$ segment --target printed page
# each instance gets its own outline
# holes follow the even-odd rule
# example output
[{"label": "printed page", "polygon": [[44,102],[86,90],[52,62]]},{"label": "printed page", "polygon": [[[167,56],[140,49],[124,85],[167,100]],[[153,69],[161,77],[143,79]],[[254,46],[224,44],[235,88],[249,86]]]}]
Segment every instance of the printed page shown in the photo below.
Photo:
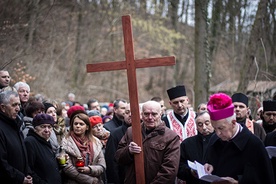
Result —
[{"label": "printed page", "polygon": [[267,146],[266,149],[270,158],[275,157],[276,157],[276,147],[274,146]]},{"label": "printed page", "polygon": [[209,174],[206,172],[203,165],[196,161],[194,162],[188,161],[188,164],[191,169],[196,170],[198,175],[199,179],[209,182],[220,181],[224,180],[222,179],[218,176]]}]

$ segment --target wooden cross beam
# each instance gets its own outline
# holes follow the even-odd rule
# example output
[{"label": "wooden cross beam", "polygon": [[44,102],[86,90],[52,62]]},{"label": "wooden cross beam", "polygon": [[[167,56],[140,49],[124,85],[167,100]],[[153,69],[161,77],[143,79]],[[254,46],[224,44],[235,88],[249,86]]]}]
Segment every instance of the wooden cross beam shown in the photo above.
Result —
[{"label": "wooden cross beam", "polygon": [[[131,19],[130,15],[126,15],[122,17],[122,23],[124,39],[125,57],[125,61],[112,62],[108,62],[92,64],[87,64],[86,69],[87,67],[87,72],[96,72],[117,70],[121,70],[126,69],[127,71],[128,84],[129,94],[131,113],[132,113],[131,117],[133,130],[132,135],[133,133],[133,141],[136,142],[143,150],[142,141],[142,136],[141,132],[140,119],[138,97],[137,83],[136,76],[136,68],[140,68],[162,66],[169,66],[175,64],[175,56],[154,58],[136,59],[135,61],[134,55],[134,51],[132,31]],[[139,184],[145,184],[144,161],[143,151],[139,154],[135,154],[134,157],[135,161],[136,183]]]}]

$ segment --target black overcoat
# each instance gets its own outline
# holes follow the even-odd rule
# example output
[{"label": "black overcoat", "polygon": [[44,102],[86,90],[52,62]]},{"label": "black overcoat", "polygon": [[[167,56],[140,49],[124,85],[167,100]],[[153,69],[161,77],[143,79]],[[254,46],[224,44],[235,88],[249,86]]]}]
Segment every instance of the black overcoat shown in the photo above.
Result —
[{"label": "black overcoat", "polygon": [[274,178],[272,166],[267,152],[262,141],[257,137],[250,132],[244,125],[242,129],[231,141],[222,141],[215,133],[211,138],[206,154],[206,162],[214,166],[214,171],[211,173],[222,177],[231,177],[238,180],[239,184],[274,184]]}]

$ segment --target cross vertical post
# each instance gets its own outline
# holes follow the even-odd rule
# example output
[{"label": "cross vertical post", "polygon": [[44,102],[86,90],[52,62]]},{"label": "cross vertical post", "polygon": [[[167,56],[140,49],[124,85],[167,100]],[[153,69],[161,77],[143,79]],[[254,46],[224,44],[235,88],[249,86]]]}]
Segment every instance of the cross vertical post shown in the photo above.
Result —
[{"label": "cross vertical post", "polygon": [[175,64],[175,57],[173,56],[154,58],[135,59],[134,54],[134,48],[132,32],[131,18],[130,15],[122,16],[122,22],[124,39],[125,57],[126,61],[110,62],[99,63],[91,64],[86,64],[87,72],[96,72],[107,71],[120,70],[127,69],[128,86],[130,103],[131,111],[132,129],[133,141],[139,145],[142,149],[142,153],[134,155],[135,162],[136,184],[145,184],[144,161],[144,157],[143,150],[141,129],[139,108],[138,97],[137,81],[136,76],[136,68],[140,68],[162,66],[170,66]]}]

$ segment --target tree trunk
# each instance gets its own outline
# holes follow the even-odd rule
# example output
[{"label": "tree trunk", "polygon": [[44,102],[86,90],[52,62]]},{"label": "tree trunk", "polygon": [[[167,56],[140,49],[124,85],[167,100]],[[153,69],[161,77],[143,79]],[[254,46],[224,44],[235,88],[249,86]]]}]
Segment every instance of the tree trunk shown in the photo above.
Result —
[{"label": "tree trunk", "polygon": [[251,32],[248,44],[244,61],[240,69],[240,78],[239,82],[238,91],[241,92],[246,93],[247,91],[247,87],[251,78],[252,74],[254,74],[251,66],[255,65],[254,64],[254,60],[255,60],[258,49],[261,45],[260,38],[262,38],[262,34],[261,36],[262,30],[266,26],[264,23],[264,18],[266,17],[267,11],[267,7],[268,1],[266,0],[261,0],[259,3],[258,8],[253,26]]},{"label": "tree trunk", "polygon": [[195,93],[194,106],[198,105],[199,103],[206,102],[207,100],[209,85],[208,78],[207,65],[208,61],[207,42],[207,12],[208,0],[195,0],[195,49],[194,53],[195,59],[195,80],[194,89]]}]

